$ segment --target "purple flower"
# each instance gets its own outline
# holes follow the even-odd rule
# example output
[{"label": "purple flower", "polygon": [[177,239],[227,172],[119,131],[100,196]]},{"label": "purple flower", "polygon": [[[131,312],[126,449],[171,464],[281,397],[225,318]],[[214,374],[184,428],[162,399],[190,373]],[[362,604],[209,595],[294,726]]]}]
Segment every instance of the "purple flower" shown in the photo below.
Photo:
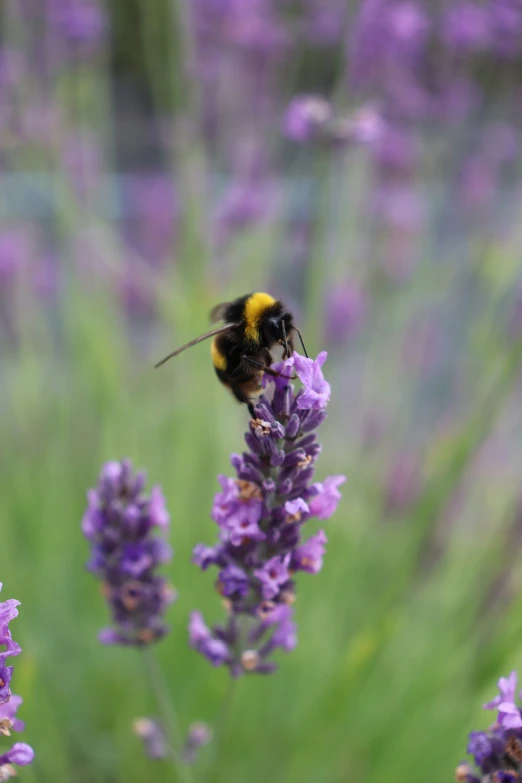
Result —
[{"label": "purple flower", "polygon": [[287,108],[283,123],[284,133],[291,139],[298,142],[305,142],[317,139],[326,132],[326,129],[332,118],[332,112],[330,104],[323,98],[311,95],[302,95],[294,97]]},{"label": "purple flower", "polygon": [[13,672],[13,666],[6,666],[6,658],[18,655],[21,651],[20,647],[12,638],[9,628],[9,624],[18,614],[17,606],[21,603],[13,599],[8,600],[0,603],[0,647],[2,651],[0,653],[0,704],[8,703],[11,696],[11,692],[9,687]]},{"label": "purple flower", "polygon": [[338,487],[346,481],[346,477],[342,475],[329,476],[324,482],[318,482],[313,485],[314,495],[309,503],[310,513],[322,520],[330,518],[336,510],[339,501],[341,497]]},{"label": "purple flower", "polygon": [[[9,624],[18,614],[19,602],[12,598],[4,602],[0,602],[0,663],[0,735],[10,736],[11,730],[18,732],[24,730],[24,722],[16,718],[17,711],[22,702],[21,696],[12,695],[9,687],[13,673],[13,666],[6,666],[6,658],[18,655],[21,651],[20,647],[12,638],[9,628]],[[30,746],[24,743],[15,743],[8,751],[0,754],[0,780],[4,780],[16,773],[10,769],[10,765],[14,764],[22,766],[29,764],[33,760],[34,752]]]},{"label": "purple flower", "polygon": [[514,783],[520,779],[513,767],[518,768],[519,760],[522,753],[522,727],[521,708],[516,703],[517,674],[513,671],[507,678],[501,677],[498,682],[499,694],[489,702],[484,705],[485,709],[498,709],[498,720],[486,731],[470,732],[467,752],[474,757],[474,762],[480,773],[477,777],[468,765],[462,764],[458,769],[463,773],[466,767],[466,776],[459,778],[472,783],[486,778],[497,783],[509,781]]},{"label": "purple flower", "polygon": [[275,625],[275,630],[271,638],[263,652],[266,656],[267,651],[279,647],[288,652],[294,649],[297,643],[297,637],[296,633],[297,629],[296,625],[293,620],[292,610],[289,606],[279,605],[274,610],[268,617],[266,624],[270,626]]},{"label": "purple flower", "polygon": [[[169,517],[161,490],[158,486],[153,487],[149,497],[144,493],[145,477],[142,473],[133,474],[130,461],[107,462],[101,472],[97,488],[87,492],[88,506],[82,520],[82,532],[91,545],[91,557],[87,566],[92,573],[103,581],[103,590],[110,607],[115,628],[104,628],[99,636],[101,643],[143,646],[164,637],[168,630],[163,620],[163,615],[167,607],[175,598],[175,594],[164,578],[156,573],[158,566],[171,560],[172,552],[164,537],[168,531]],[[160,533],[153,535],[155,529]]]},{"label": "purple flower", "polygon": [[206,657],[215,667],[224,664],[230,657],[230,653],[225,642],[215,637],[204,622],[202,615],[198,612],[192,612],[190,617],[189,628],[189,638],[191,646],[193,647]]},{"label": "purple flower", "polygon": [[365,293],[357,284],[349,283],[338,285],[328,293],[325,305],[325,331],[328,342],[332,344],[341,344],[357,335],[364,321],[368,307],[368,303]]},{"label": "purple flower", "polygon": [[168,757],[168,746],[162,726],[159,722],[150,718],[138,718],[133,723],[133,730],[136,735],[142,739],[146,755],[152,759],[163,759]]},{"label": "purple flower", "polygon": [[421,490],[420,460],[418,455],[408,451],[404,451],[395,455],[386,478],[384,490],[386,511],[391,514],[403,513],[417,500]]},{"label": "purple flower", "polygon": [[212,517],[222,529],[223,538],[229,541],[234,546],[241,546],[246,540],[261,541],[266,537],[260,529],[258,525],[262,515],[262,495],[250,482],[232,479],[222,475],[217,478],[221,484],[223,491],[215,495]]},{"label": "purple flower", "polygon": [[90,55],[99,45],[103,41],[106,25],[106,21],[104,13],[94,0],[47,0],[48,8],[48,17],[60,41],[66,49],[68,54],[75,56],[82,55]]},{"label": "purple flower", "polygon": [[465,2],[461,0],[447,10],[443,25],[443,36],[447,45],[460,52],[478,51],[488,48],[491,42],[491,27],[488,8],[475,2]]},{"label": "purple flower", "polygon": [[222,546],[208,547],[203,544],[197,544],[193,551],[192,562],[199,566],[202,570],[206,570],[211,564],[219,564],[221,560]]},{"label": "purple flower", "polygon": [[299,497],[294,500],[286,501],[284,505],[284,508],[288,516],[287,521],[301,520],[303,514],[309,514],[310,510],[308,503],[304,499]]},{"label": "purple flower", "polygon": [[324,351],[318,355],[317,360],[314,360],[294,354],[294,368],[298,377],[304,385],[304,391],[297,397],[297,407],[301,410],[320,410],[325,409],[330,399],[331,389],[330,384],[324,379],[321,368],[328,354]]},{"label": "purple flower", "polygon": [[469,736],[469,740],[467,748],[467,753],[474,756],[475,762],[477,766],[482,766],[490,762],[494,754],[494,747],[492,742],[485,732],[471,732]]},{"label": "purple flower", "polygon": [[17,732],[23,731],[25,726],[24,722],[16,718],[16,713],[23,701],[23,700],[20,696],[12,695],[8,701],[0,705],[0,734],[4,734],[9,735],[9,730],[12,729]]},{"label": "purple flower", "polygon": [[498,709],[498,723],[506,729],[514,729],[522,727],[522,719],[520,709],[515,703],[515,696],[517,681],[517,675],[514,670],[507,678],[501,677],[498,682],[498,686],[500,693],[492,700],[483,706],[487,709]]},{"label": "purple flower", "polygon": [[312,517],[327,518],[335,511],[340,495],[337,487],[346,479],[342,476],[330,476],[322,483],[313,483],[315,461],[321,450],[314,432],[326,417],[325,407],[330,395],[330,386],[323,378],[321,367],[326,357],[324,352],[314,361],[295,354],[275,367],[289,376],[296,372],[304,387],[296,393],[288,378],[265,376],[265,393],[256,406],[245,437],[248,448],[243,454],[233,454],[231,460],[237,477],[218,476],[222,490],[215,495],[212,517],[219,526],[219,545],[210,548],[200,544],[194,549],[193,560],[203,570],[214,565],[220,567],[216,590],[225,597],[228,616],[226,624],[207,628],[199,611],[192,614],[189,630],[190,644],[216,665],[227,664],[233,678],[245,673],[265,674],[275,671],[276,663],[270,658],[276,649],[293,650],[297,640],[292,605],[295,599],[294,572],[316,573],[321,569],[327,535],[321,530],[303,541],[303,529]]},{"label": "purple flower", "polygon": [[9,751],[1,755],[0,756],[0,775],[1,775],[3,765],[14,764],[20,766],[25,766],[31,763],[34,758],[34,751],[30,746],[24,743],[15,743]]},{"label": "purple flower", "polygon": [[298,547],[292,554],[291,570],[302,570],[314,574],[321,570],[323,563],[323,557],[327,540],[327,536],[323,530],[319,530],[318,533],[311,537],[302,545]]},{"label": "purple flower", "polygon": [[230,597],[237,596],[242,597],[248,594],[249,588],[249,581],[245,572],[240,568],[232,564],[228,564],[220,573],[218,579],[218,591],[225,597]]},{"label": "purple flower", "polygon": [[263,597],[268,600],[275,598],[280,591],[280,589],[289,579],[288,565],[290,560],[290,553],[283,557],[279,555],[272,558],[265,563],[261,569],[254,570],[254,575],[261,583]]},{"label": "purple flower", "polygon": [[182,755],[184,762],[189,764],[194,762],[198,751],[202,747],[210,743],[213,736],[212,731],[206,723],[198,721],[191,724],[182,751]]}]

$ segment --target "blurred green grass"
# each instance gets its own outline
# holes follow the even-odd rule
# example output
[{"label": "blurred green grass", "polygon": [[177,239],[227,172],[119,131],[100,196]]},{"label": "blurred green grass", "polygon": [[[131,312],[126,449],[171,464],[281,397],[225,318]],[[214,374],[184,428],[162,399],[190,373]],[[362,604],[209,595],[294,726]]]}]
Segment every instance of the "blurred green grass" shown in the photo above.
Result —
[{"label": "blurred green grass", "polygon": [[[139,652],[101,647],[96,634],[109,618],[96,582],[83,568],[89,552],[79,530],[87,488],[93,485],[104,460],[128,457],[164,488],[171,516],[175,559],[168,572],[181,596],[169,613],[173,632],[156,648],[184,727],[197,718],[213,723],[227,689],[226,672],[213,669],[187,646],[187,614],[195,607],[215,621],[222,611],[211,573],[202,573],[189,562],[194,544],[214,541],[215,527],[209,517],[217,473],[229,471],[229,453],[240,450],[247,412],[233,403],[215,381],[206,348],[200,346],[160,372],[153,372],[151,358],[133,350],[109,296],[90,296],[73,286],[63,318],[66,349],[57,357],[42,335],[6,364],[0,478],[1,572],[5,596],[23,601],[12,631],[24,650],[15,662],[14,691],[24,697],[25,739],[36,747],[36,763],[22,772],[26,781],[169,781],[175,776],[163,763],[146,760],[130,726],[134,717],[156,713]],[[414,772],[428,782],[449,779],[464,752],[468,731],[488,724],[479,707],[492,693],[496,678],[517,665],[521,650],[520,599],[500,611],[488,603],[503,567],[513,514],[513,495],[502,487],[473,485],[464,519],[477,507],[492,508],[495,517],[481,532],[460,524],[440,541],[439,523],[472,454],[495,423],[495,410],[509,393],[519,364],[517,347],[500,355],[500,372],[489,372],[454,434],[431,444],[429,487],[403,519],[385,519],[378,487],[379,466],[352,438],[358,408],[348,409],[342,391],[343,356],[333,356],[327,374],[333,382],[333,404],[323,427],[318,479],[331,472],[348,474],[339,511],[327,524],[329,543],[325,567],[318,576],[300,578],[296,608],[300,643],[274,676],[239,681],[211,780],[230,783],[271,779],[285,781],[402,781]],[[200,332],[208,295],[191,299],[190,291],[179,309],[174,306],[154,349],[159,356],[179,337]],[[385,380],[386,371],[377,355],[369,359]],[[203,753],[195,780],[207,762]],[[490,412],[481,399],[492,399]]]}]

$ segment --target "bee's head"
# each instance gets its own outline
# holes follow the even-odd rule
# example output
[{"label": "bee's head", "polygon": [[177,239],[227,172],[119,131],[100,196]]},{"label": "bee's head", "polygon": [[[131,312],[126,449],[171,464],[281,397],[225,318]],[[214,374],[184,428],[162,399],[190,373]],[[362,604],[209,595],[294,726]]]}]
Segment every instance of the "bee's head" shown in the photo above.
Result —
[{"label": "bee's head", "polygon": [[284,350],[284,357],[289,356],[293,351],[292,333],[294,328],[291,314],[287,312],[283,312],[278,314],[269,315],[265,318],[263,331],[266,342],[269,346],[276,344],[283,346]]}]

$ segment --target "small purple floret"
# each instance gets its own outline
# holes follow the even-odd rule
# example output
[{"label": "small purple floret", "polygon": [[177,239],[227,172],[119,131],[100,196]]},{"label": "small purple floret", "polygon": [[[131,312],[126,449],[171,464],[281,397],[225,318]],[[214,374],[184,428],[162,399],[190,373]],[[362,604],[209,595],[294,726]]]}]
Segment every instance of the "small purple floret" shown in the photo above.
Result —
[{"label": "small purple floret", "polygon": [[330,399],[331,389],[330,384],[324,379],[321,368],[328,354],[324,351],[318,355],[317,360],[314,360],[294,354],[294,368],[304,387],[304,391],[297,399],[297,407],[301,410],[323,410],[327,405]]},{"label": "small purple floret", "polygon": [[219,666],[230,659],[230,654],[227,645],[222,641],[214,636],[204,622],[202,615],[198,612],[192,612],[189,624],[189,638],[191,646],[198,650],[202,654],[215,666]]},{"label": "small purple floret", "polygon": [[305,142],[316,140],[324,134],[332,118],[332,112],[330,104],[322,97],[311,95],[301,95],[292,99],[286,111],[283,123],[283,129],[286,136],[294,141]]},{"label": "small purple floret", "polygon": [[342,475],[329,476],[323,483],[314,483],[313,489],[316,493],[309,503],[310,513],[322,520],[328,519],[335,513],[341,494],[337,488],[346,481],[346,477]]},{"label": "small purple floret", "polygon": [[515,704],[515,697],[517,682],[517,674],[514,670],[507,678],[501,677],[498,682],[498,686],[500,693],[492,700],[483,706],[487,709],[498,709],[498,722],[506,729],[522,728],[522,719],[520,710]]}]

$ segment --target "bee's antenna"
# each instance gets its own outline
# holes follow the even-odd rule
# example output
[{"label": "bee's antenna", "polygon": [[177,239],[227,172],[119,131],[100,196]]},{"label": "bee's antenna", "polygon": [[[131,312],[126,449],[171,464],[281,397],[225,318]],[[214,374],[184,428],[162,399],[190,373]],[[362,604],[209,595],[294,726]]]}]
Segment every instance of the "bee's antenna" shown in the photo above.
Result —
[{"label": "bee's antenna", "polygon": [[204,340],[215,336],[232,329],[237,328],[238,324],[232,323],[228,323],[197,337],[166,356],[154,365],[155,368],[161,367],[164,364],[170,359],[178,355],[182,352]]},{"label": "bee's antenna", "polygon": [[301,334],[297,328],[295,327],[294,327],[296,331],[298,334],[304,353],[306,358],[309,358],[308,355],[307,351],[302,338]]}]

